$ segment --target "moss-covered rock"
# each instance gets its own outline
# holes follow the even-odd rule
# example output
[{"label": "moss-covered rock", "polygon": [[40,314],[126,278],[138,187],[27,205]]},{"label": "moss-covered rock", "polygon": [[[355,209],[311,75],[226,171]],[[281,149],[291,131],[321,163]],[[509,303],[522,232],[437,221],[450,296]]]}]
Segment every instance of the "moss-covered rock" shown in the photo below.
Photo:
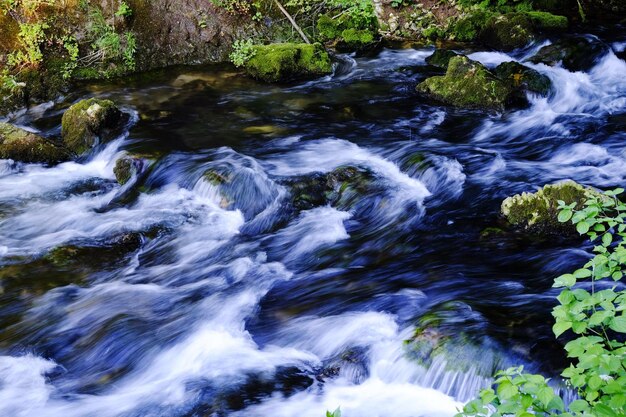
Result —
[{"label": "moss-covered rock", "polygon": [[77,243],[69,244],[60,246],[53,249],[45,256],[45,260],[59,267],[99,267],[111,265],[120,260],[130,253],[134,252],[141,246],[143,239],[140,233],[132,232],[123,233],[101,242],[85,244]]},{"label": "moss-covered rock", "polygon": [[320,44],[305,44],[283,43],[281,44],[260,45],[254,46],[254,56],[245,63],[244,68],[248,74],[257,79],[267,82],[275,82],[314,77],[332,73],[332,67],[329,55]]},{"label": "moss-covered rock", "polygon": [[0,159],[12,159],[16,161],[31,163],[41,163],[52,164],[68,160],[71,154],[66,149],[51,142],[40,136],[7,123],[0,123]]},{"label": "moss-covered rock", "polygon": [[535,70],[513,61],[500,64],[493,71],[497,77],[510,83],[515,88],[521,88],[544,96],[550,93],[552,84],[549,78]]},{"label": "moss-covered rock", "polygon": [[481,31],[479,37],[482,42],[486,45],[493,48],[507,51],[522,47],[528,44],[534,39],[533,26],[532,21],[526,14],[520,13],[511,13],[502,15],[495,15],[489,18],[485,26]]},{"label": "moss-covered rock", "polygon": [[572,233],[576,230],[570,223],[559,223],[558,218],[558,200],[563,201],[567,204],[576,203],[575,209],[580,209],[589,194],[599,194],[594,190],[572,181],[568,181],[560,183],[548,185],[534,193],[522,193],[505,199],[501,206],[501,212],[511,226],[533,234],[548,235],[560,235]]},{"label": "moss-covered rock", "polygon": [[123,123],[123,114],[112,101],[93,98],[79,101],[66,110],[62,118],[62,135],[65,146],[77,155],[80,155],[88,151],[102,141],[110,140],[118,133]]},{"label": "moss-covered rock", "polygon": [[459,107],[501,110],[517,101],[516,90],[509,83],[502,81],[481,64],[464,56],[459,56],[451,58],[445,75],[430,77],[416,87],[417,91],[439,101]]},{"label": "moss-covered rock", "polygon": [[459,56],[459,54],[453,51],[449,50],[441,49],[436,49],[434,53],[426,58],[426,63],[432,66],[443,69],[447,68],[450,60],[454,57]]},{"label": "moss-covered rock", "polygon": [[466,42],[479,42],[496,49],[509,50],[525,46],[540,34],[567,30],[569,20],[564,16],[560,16],[545,12],[534,11],[499,14],[489,11],[475,11],[450,24],[446,36],[451,39]]},{"label": "moss-covered rock", "polygon": [[605,54],[609,52],[609,46],[605,44],[596,38],[584,36],[573,36],[575,37],[564,38],[557,41],[540,49],[537,54],[529,60],[534,63],[541,63],[553,66],[561,63],[563,67],[571,71],[586,71],[593,67]]}]

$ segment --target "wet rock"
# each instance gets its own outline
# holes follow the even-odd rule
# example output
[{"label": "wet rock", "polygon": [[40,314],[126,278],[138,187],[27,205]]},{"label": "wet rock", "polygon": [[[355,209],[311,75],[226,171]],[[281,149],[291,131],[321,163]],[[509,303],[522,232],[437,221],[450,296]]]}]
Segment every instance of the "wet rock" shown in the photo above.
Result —
[{"label": "wet rock", "polygon": [[0,159],[12,159],[16,161],[31,163],[41,163],[52,164],[68,160],[71,155],[66,149],[51,142],[38,135],[12,125],[7,123],[0,123]]},{"label": "wet rock", "polygon": [[481,64],[464,56],[460,56],[451,58],[445,75],[430,77],[415,87],[418,92],[444,103],[459,107],[498,110],[502,110],[514,104],[518,104],[519,100],[516,90],[511,84],[498,78]]},{"label": "wet rock", "polygon": [[540,49],[537,54],[529,60],[534,63],[541,63],[552,66],[556,65],[560,63],[565,68],[571,71],[586,71],[592,68],[609,50],[608,46],[596,38],[583,36],[578,36],[561,39]]},{"label": "wet rock", "polygon": [[535,70],[513,61],[503,63],[497,66],[493,72],[497,77],[510,83],[515,88],[521,88],[544,96],[550,93],[552,84],[549,78]]},{"label": "wet rock", "polygon": [[511,226],[532,234],[547,235],[561,235],[575,233],[575,227],[570,223],[562,223],[558,221],[558,201],[562,200],[567,204],[576,203],[576,209],[580,209],[589,194],[598,194],[598,192],[589,187],[585,187],[573,181],[567,181],[560,183],[548,185],[534,193],[522,193],[505,199],[501,206],[501,212]]},{"label": "wet rock", "polygon": [[119,133],[124,121],[124,115],[111,100],[90,99],[83,100],[76,103],[66,110],[62,118],[62,135],[65,146],[77,155],[80,155],[88,151],[99,143],[113,138],[117,132]]},{"label": "wet rock", "polygon": [[460,55],[455,52],[450,50],[436,49],[433,54],[426,58],[426,63],[432,66],[443,69],[447,69],[450,59]]},{"label": "wet rock", "polygon": [[331,73],[332,67],[329,55],[320,44],[305,44],[284,43],[280,44],[258,45],[254,47],[254,56],[245,63],[244,67],[247,73],[257,79],[267,82],[273,82],[286,81],[294,79],[311,78]]},{"label": "wet rock", "polygon": [[102,242],[77,243],[64,245],[53,249],[45,256],[45,260],[49,261],[56,266],[64,266],[62,267],[77,266],[84,267],[88,265],[94,267],[94,269],[114,263],[123,258],[130,253],[136,251],[142,244],[142,235],[133,231],[115,236]]},{"label": "wet rock", "polygon": [[339,167],[328,173],[324,174],[317,174],[294,181],[287,185],[291,188],[292,202],[293,206],[298,210],[307,210],[316,207],[327,205],[343,208],[350,207],[359,198],[372,192],[374,175],[369,171],[358,167],[350,166],[343,167]]}]

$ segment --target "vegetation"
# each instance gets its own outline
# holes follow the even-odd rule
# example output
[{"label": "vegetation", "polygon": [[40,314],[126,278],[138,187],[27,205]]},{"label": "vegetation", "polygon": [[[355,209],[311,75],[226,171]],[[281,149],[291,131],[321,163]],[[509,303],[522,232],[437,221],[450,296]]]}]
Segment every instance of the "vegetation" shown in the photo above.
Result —
[{"label": "vegetation", "polygon": [[233,50],[229,56],[230,59],[233,64],[238,67],[241,67],[253,57],[255,56],[256,52],[253,42],[250,38],[246,40],[236,40],[233,45]]},{"label": "vegetation", "polygon": [[468,403],[458,416],[501,417],[509,416],[522,417],[542,416],[589,417],[616,417],[626,415],[626,314],[626,293],[621,282],[626,264],[626,205],[616,197],[625,190],[617,189],[600,195],[589,193],[584,204],[558,202],[558,221],[571,222],[579,233],[587,236],[594,245],[593,250],[595,256],[580,269],[556,278],[553,286],[562,290],[558,297],[559,305],[555,307],[552,313],[555,319],[553,331],[557,338],[566,333],[573,338],[564,345],[571,364],[561,374],[566,388],[573,390],[577,398],[568,405],[555,391],[553,382],[540,375],[523,373],[523,367],[511,368],[497,374],[494,387],[483,390],[478,398]]}]

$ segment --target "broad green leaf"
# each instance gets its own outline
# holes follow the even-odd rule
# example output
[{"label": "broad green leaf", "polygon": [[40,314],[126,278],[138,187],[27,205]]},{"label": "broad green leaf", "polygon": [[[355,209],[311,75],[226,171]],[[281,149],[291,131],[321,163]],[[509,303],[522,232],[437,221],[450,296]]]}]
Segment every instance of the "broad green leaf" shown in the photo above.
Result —
[{"label": "broad green leaf", "polygon": [[570,287],[576,284],[576,277],[572,274],[564,274],[555,279],[553,287],[557,288],[560,287]]},{"label": "broad green leaf", "polygon": [[623,316],[615,317],[609,321],[609,327],[614,331],[621,333],[626,333],[626,316],[621,315]]},{"label": "broad green leaf", "polygon": [[560,211],[558,215],[558,221],[562,223],[564,223],[570,220],[571,219],[573,214],[571,210],[567,209],[563,209],[565,210]]},{"label": "broad green leaf", "polygon": [[506,380],[501,383],[500,384],[497,389],[498,396],[502,399],[507,400],[511,398],[517,394],[518,392],[518,388],[510,382]]},{"label": "broad green leaf", "polygon": [[562,321],[555,323],[552,328],[554,333],[557,338],[563,333],[568,330],[572,327],[572,322],[566,321]]},{"label": "broad green leaf", "polygon": [[585,221],[582,221],[578,223],[577,222],[576,229],[580,235],[587,233],[589,231],[590,227],[589,223]]}]

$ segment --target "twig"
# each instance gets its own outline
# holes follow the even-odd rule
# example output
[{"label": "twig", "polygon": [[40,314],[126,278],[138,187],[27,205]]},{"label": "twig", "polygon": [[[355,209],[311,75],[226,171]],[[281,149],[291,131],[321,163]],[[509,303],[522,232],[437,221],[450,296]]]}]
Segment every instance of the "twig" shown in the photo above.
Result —
[{"label": "twig", "polygon": [[290,22],[291,24],[300,35],[304,41],[305,43],[309,44],[311,43],[307,37],[292,17],[279,1],[280,0],[274,0],[275,4],[278,6],[281,11],[287,18]]}]

